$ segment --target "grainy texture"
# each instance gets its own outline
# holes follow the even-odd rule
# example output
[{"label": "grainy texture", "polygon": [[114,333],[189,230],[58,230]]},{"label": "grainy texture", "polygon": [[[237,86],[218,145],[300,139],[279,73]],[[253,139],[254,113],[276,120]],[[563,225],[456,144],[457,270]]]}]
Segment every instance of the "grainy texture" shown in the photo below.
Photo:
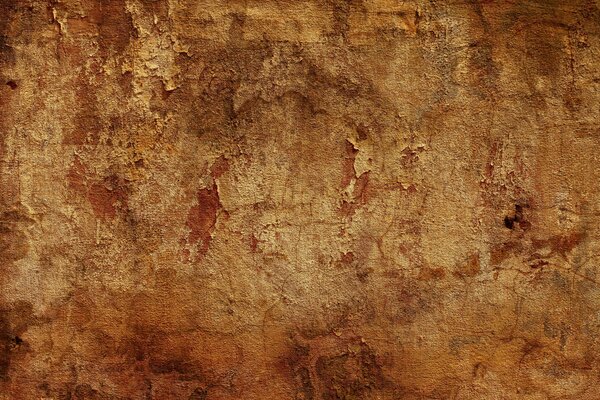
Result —
[{"label": "grainy texture", "polygon": [[600,400],[600,0],[0,0],[0,399],[371,400],[463,399]]}]

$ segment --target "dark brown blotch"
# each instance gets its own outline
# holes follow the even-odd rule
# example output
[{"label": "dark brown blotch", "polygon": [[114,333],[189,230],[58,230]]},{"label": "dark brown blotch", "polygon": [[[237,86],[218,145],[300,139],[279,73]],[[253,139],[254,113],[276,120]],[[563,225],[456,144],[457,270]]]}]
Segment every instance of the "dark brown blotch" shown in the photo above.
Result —
[{"label": "dark brown blotch", "polygon": [[531,227],[531,223],[526,220],[524,210],[530,206],[526,204],[515,204],[515,209],[513,214],[505,216],[503,221],[505,227],[512,230],[516,228],[516,226],[520,227],[523,230],[527,230]]},{"label": "dark brown blotch", "polygon": [[217,186],[215,182],[211,187],[200,189],[197,194],[197,200],[198,204],[192,207],[188,214],[186,225],[190,232],[188,236],[188,243],[195,245],[199,245],[198,251],[201,256],[205,254],[208,250],[210,242],[212,238],[211,234],[217,221],[217,214],[221,206]]},{"label": "dark brown blotch", "polygon": [[208,395],[207,389],[198,388],[196,389],[195,389],[189,397],[188,400],[205,400],[207,397],[207,393]]},{"label": "dark brown blotch", "polygon": [[31,304],[26,302],[20,301],[0,309],[0,381],[8,381],[10,378],[10,372],[13,360],[18,354],[29,349],[28,344],[23,340],[21,336],[32,322],[33,317]]},{"label": "dark brown blotch", "polygon": [[380,389],[384,386],[385,382],[381,367],[378,362],[375,354],[367,344],[363,343],[356,349],[340,355],[326,356],[319,357],[316,363],[316,371],[323,391],[322,396],[323,400],[356,399],[368,398],[369,393],[375,390]]}]

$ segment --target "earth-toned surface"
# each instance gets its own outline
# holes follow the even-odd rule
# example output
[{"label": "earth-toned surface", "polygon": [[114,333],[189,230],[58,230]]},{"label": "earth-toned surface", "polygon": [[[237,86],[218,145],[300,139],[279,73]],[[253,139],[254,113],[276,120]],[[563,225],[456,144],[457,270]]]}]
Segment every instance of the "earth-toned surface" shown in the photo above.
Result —
[{"label": "earth-toned surface", "polygon": [[369,400],[467,399],[600,400],[600,0],[0,0],[0,399]]}]

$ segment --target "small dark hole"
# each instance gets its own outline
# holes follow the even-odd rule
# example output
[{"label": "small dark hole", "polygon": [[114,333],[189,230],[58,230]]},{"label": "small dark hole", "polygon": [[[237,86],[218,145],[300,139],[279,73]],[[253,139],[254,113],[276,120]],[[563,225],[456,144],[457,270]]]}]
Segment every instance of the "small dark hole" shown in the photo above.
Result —
[{"label": "small dark hole", "polygon": [[506,216],[504,219],[504,223],[505,227],[509,229],[513,229],[514,227],[514,222],[515,222],[513,218]]},{"label": "small dark hole", "polygon": [[13,90],[15,90],[17,87],[18,86],[16,82],[12,80],[10,80],[6,82],[6,85],[10,87]]},{"label": "small dark hole", "polygon": [[23,343],[23,341],[20,337],[16,336],[15,336],[13,340],[16,345],[19,345]]}]

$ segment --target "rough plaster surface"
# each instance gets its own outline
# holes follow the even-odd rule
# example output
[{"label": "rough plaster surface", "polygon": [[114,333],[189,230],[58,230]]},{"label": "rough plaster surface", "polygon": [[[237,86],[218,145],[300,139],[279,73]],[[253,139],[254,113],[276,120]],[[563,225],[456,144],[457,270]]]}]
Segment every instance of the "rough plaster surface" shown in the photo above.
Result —
[{"label": "rough plaster surface", "polygon": [[0,340],[0,399],[140,399],[233,400],[600,399],[600,2],[596,0],[473,0],[0,0]]}]

